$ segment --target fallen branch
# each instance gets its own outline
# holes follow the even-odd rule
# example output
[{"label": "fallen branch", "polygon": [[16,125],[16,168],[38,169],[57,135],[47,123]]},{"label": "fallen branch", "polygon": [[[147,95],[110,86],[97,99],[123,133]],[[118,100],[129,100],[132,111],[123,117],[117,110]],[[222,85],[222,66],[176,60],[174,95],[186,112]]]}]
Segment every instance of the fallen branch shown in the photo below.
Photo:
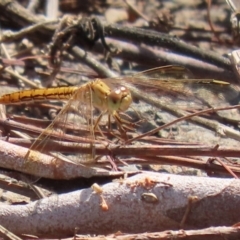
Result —
[{"label": "fallen branch", "polygon": [[[0,217],[2,226],[17,235],[23,234],[32,234],[37,236],[56,237],[72,236],[77,228],[79,234],[112,234],[118,231],[130,233],[140,233],[179,229],[180,223],[183,229],[193,229],[206,228],[212,226],[230,226],[240,221],[240,217],[239,212],[235,210],[240,208],[240,187],[239,180],[233,179],[225,179],[194,177],[152,173],[148,172],[130,178],[123,181],[109,183],[105,185],[99,190],[86,189],[70,193],[43,199],[23,206],[2,206],[0,209]],[[191,204],[189,199],[195,199]]]},{"label": "fallen branch", "polygon": [[37,152],[33,152],[26,158],[28,150],[27,148],[17,146],[4,141],[0,140],[1,147],[0,152],[0,157],[1,159],[0,163],[0,167],[15,170],[26,173],[36,176],[54,179],[70,179],[80,177],[85,177],[87,178],[95,176],[119,176],[124,174],[121,172],[111,172],[111,171],[98,168],[90,167],[75,163],[70,161],[66,161]]}]

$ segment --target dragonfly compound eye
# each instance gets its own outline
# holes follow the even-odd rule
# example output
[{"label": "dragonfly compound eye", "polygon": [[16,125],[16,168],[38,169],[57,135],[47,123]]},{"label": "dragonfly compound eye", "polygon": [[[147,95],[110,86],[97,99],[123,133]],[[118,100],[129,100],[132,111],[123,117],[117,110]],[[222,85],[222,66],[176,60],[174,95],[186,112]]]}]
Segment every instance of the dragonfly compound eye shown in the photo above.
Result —
[{"label": "dragonfly compound eye", "polygon": [[129,107],[132,102],[132,97],[130,91],[125,87],[122,86],[112,91],[111,92],[108,96],[108,99],[109,109],[111,109],[111,111],[126,111]]}]

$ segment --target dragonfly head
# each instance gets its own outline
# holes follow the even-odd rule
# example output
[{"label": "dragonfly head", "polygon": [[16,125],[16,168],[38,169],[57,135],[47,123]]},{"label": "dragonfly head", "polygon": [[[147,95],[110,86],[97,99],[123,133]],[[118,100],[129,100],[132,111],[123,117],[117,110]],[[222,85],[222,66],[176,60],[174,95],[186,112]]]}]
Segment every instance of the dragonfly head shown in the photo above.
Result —
[{"label": "dragonfly head", "polygon": [[122,112],[127,110],[132,102],[132,97],[130,91],[126,87],[122,86],[120,86],[120,87],[111,91],[107,98],[108,104],[108,110],[112,112],[116,111],[120,111]]}]

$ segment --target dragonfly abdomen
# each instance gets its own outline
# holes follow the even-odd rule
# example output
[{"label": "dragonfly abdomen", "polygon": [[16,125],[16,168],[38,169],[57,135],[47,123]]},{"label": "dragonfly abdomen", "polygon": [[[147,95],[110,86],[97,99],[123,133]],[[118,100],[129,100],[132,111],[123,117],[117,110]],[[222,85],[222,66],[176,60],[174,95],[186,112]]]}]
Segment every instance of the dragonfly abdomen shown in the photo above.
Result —
[{"label": "dragonfly abdomen", "polygon": [[0,103],[3,104],[18,103],[30,101],[39,101],[47,99],[54,100],[62,99],[65,100],[69,99],[76,91],[79,87],[57,87],[57,88],[37,89],[25,90],[8,94],[3,95],[0,99]]}]

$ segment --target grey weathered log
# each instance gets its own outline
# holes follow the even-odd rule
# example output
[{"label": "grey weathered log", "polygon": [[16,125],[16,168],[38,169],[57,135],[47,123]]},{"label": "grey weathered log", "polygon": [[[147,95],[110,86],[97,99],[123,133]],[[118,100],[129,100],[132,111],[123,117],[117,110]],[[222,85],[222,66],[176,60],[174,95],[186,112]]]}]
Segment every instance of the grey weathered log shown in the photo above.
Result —
[{"label": "grey weathered log", "polygon": [[[238,209],[240,209],[240,184],[239,180],[233,179],[225,179],[196,177],[172,175],[155,173],[143,173],[119,182],[108,183],[102,187],[103,193],[100,195],[91,189],[86,189],[43,199],[24,206],[2,206],[0,209],[0,221],[1,225],[16,234],[26,233],[41,236],[50,236],[57,237],[72,236],[77,227],[79,234],[107,234],[114,233],[118,231],[130,233],[138,233],[179,229],[180,224],[189,206],[189,197],[191,196],[199,200],[193,203],[182,228],[187,229],[193,229],[206,228],[212,226],[230,226],[240,221],[240,217]],[[149,194],[153,196],[152,201],[144,201],[143,194]],[[107,206],[101,206],[102,198],[105,200],[109,210],[105,212]],[[149,186],[153,183],[153,187]]]}]

